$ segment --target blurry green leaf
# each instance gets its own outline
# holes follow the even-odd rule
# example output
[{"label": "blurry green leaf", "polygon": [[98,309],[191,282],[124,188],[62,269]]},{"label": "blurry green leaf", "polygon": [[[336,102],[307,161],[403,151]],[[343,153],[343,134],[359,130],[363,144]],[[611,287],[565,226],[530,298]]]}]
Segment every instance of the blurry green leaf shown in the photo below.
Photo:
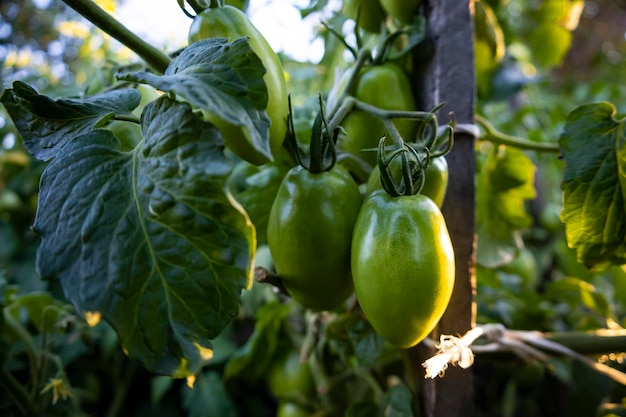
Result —
[{"label": "blurry green leaf", "polygon": [[368,321],[364,320],[358,313],[347,313],[332,321],[327,328],[328,339],[336,351],[343,357],[345,361],[349,361],[349,357],[354,355],[359,365],[363,367],[370,367],[380,356],[385,346],[385,343],[381,336],[372,328]]},{"label": "blurry green leaf", "polygon": [[529,41],[529,45],[532,49],[534,61],[542,68],[549,68],[557,66],[562,62],[571,45],[572,39],[572,35],[570,31],[552,22],[545,22],[532,30]]},{"label": "blurry green leaf", "polygon": [[577,250],[577,259],[588,268],[600,269],[612,264],[626,264],[626,208],[624,196],[626,192],[626,119],[615,120],[616,108],[608,102],[582,105],[570,113],[559,141],[562,155],[565,161],[565,170],[561,187],[564,194],[564,201],[561,219],[566,225],[566,234],[568,245]]},{"label": "blurry green leaf", "polygon": [[517,252],[521,244],[519,230],[532,224],[532,217],[526,212],[525,201],[535,197],[534,180],[534,174],[535,168],[531,160],[521,151],[515,148],[500,146],[494,149],[484,164],[478,177],[477,208],[477,221],[478,241],[477,260],[479,264],[489,268],[495,268],[511,261]]},{"label": "blurry green leaf", "polygon": [[504,56],[506,47],[502,30],[495,14],[489,5],[483,1],[475,2],[474,26],[475,34],[474,38],[475,50],[475,60],[477,84],[479,94],[485,96],[488,94],[491,77],[499,62]]},{"label": "blurry green leaf", "polygon": [[91,97],[80,99],[67,99],[53,100],[45,95],[41,95],[26,83],[16,81],[13,85],[13,89],[6,89],[0,100],[4,105],[23,139],[25,146],[34,157],[41,160],[48,160],[55,157],[66,144],[76,137],[93,129],[101,127],[108,123],[116,115],[131,115],[132,110],[139,105],[141,95],[136,89],[126,89],[114,90]]},{"label": "blurry green leaf", "polygon": [[238,413],[233,402],[230,398],[220,374],[216,372],[212,371],[211,372],[198,374],[192,389],[185,387],[183,389],[183,406],[188,412],[187,417],[205,417],[209,416],[230,417],[237,417]]},{"label": "blurry green leaf", "polygon": [[256,150],[272,159],[269,142],[269,131],[270,121],[266,111],[268,96],[267,88],[263,79],[265,69],[260,59],[251,49],[246,38],[242,37],[229,42],[227,38],[214,38],[202,40],[193,43],[182,51],[170,64],[162,76],[142,71],[117,75],[120,79],[148,84],[162,91],[175,93],[194,106],[218,117],[235,126],[242,126],[249,142]]},{"label": "blurry green leaf", "polygon": [[66,145],[43,173],[37,215],[34,228],[43,237],[36,262],[42,279],[59,279],[66,295],[80,314],[101,315],[116,331],[123,349],[153,372],[181,377],[196,373],[211,355],[209,339],[215,338],[238,312],[240,292],[251,280],[253,251],[255,247],[254,231],[247,218],[224,191],[225,182],[231,168],[223,153],[223,145],[218,131],[192,112],[189,105],[164,97],[147,105],[142,116],[143,143],[131,152],[120,152],[119,142],[109,130],[96,130],[78,137]]},{"label": "blurry green leaf", "polygon": [[282,328],[283,322],[290,312],[290,306],[276,301],[267,304],[261,308],[258,313],[254,331],[244,346],[234,353],[227,365],[224,374],[225,378],[241,377],[252,381],[260,378],[266,375],[267,371],[281,340],[280,336]]},{"label": "blurry green leaf", "polygon": [[413,417],[411,402],[412,395],[408,388],[400,383],[391,387],[385,395],[384,406],[384,417]]},{"label": "blurry green leaf", "polygon": [[584,0],[544,0],[538,9],[532,15],[534,23],[535,23],[530,31],[528,40],[533,56],[534,62],[544,69],[548,69],[560,65],[570,48],[572,43],[572,31],[576,29],[579,19],[584,7]]},{"label": "blurry green leaf", "polygon": [[29,322],[33,324],[40,334],[44,329],[44,325],[46,331],[50,332],[57,323],[59,317],[63,314],[64,306],[60,301],[54,299],[50,293],[28,293],[17,296],[7,308],[16,319],[19,319],[21,309],[26,310]]}]

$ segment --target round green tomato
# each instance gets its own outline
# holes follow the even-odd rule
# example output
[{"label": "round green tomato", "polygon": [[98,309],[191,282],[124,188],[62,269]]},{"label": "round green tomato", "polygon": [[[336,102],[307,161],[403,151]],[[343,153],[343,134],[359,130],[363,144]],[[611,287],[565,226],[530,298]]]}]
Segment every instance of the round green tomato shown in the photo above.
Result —
[{"label": "round green tomato", "polygon": [[353,290],[350,268],[350,251],[352,232],[362,202],[362,198],[357,184],[346,170],[336,164],[330,171],[319,173],[312,173],[300,166],[291,169],[282,182],[271,209],[268,224],[268,241],[276,270],[289,294],[299,303],[313,310],[326,310],[333,309],[346,300]]},{"label": "round green tomato", "polygon": [[281,401],[278,406],[277,410],[276,417],[310,417],[311,413],[304,407],[296,403],[292,402],[285,401]]},{"label": "round green tomato", "polygon": [[510,262],[498,268],[502,272],[519,276],[527,288],[535,288],[539,281],[537,262],[532,252],[527,248],[522,248]]},{"label": "round green tomato", "polygon": [[315,385],[308,362],[301,363],[299,353],[295,350],[286,350],[279,353],[276,361],[269,369],[267,382],[271,393],[276,398],[283,401],[293,401],[300,402],[305,401],[315,394]]},{"label": "round green tomato", "polygon": [[[448,183],[448,165],[444,156],[432,159],[425,172],[425,181],[422,189],[420,193],[428,197],[432,200],[441,208],[445,197]],[[380,179],[380,171],[377,164],[372,171],[366,184],[366,196],[378,189],[382,189],[382,185]],[[391,168],[394,180],[398,181],[402,177],[400,160],[397,156],[392,162]]]},{"label": "round green tomato", "polygon": [[355,226],[352,247],[352,271],[356,295],[361,307],[374,329],[387,341],[393,345],[403,348],[411,347],[423,340],[435,327],[448,305],[454,285],[455,269],[453,248],[443,216],[434,202],[423,195],[393,197],[381,190],[377,190],[367,198],[363,205]]},{"label": "round green tomato", "polygon": [[348,17],[356,21],[358,26],[369,32],[378,33],[381,29],[381,25],[384,21],[386,17],[386,13],[382,8],[378,0],[345,0],[343,7],[344,14]]},{"label": "round green tomato", "polygon": [[416,13],[418,8],[421,3],[421,0],[380,0],[380,3],[383,9],[387,14],[403,23],[410,23],[412,19]]},{"label": "round green tomato", "polygon": [[[414,111],[415,106],[410,83],[404,71],[394,63],[386,63],[381,65],[373,65],[362,68],[359,74],[355,90],[352,95],[357,99],[374,106],[386,110]],[[384,134],[384,125],[378,118],[361,111],[355,111],[348,114],[341,124],[346,133],[339,138],[339,149],[359,157],[373,167],[376,163],[376,151],[380,139]],[[329,93],[328,106],[330,110],[345,93],[351,74],[352,70],[347,70]],[[416,122],[406,119],[395,119],[394,123],[405,141],[412,142],[416,133]],[[371,151],[362,151],[369,148]]]},{"label": "round green tomato", "polygon": [[[251,48],[261,60],[266,70],[263,78],[268,89],[268,102],[266,110],[271,122],[269,133],[271,153],[275,154],[281,147],[285,137],[287,129],[286,123],[288,112],[288,91],[282,65],[278,57],[262,35],[250,21],[246,14],[233,6],[226,5],[221,7],[206,9],[195,17],[189,31],[189,43],[203,39],[219,37],[225,37],[231,40],[247,36]],[[221,130],[226,145],[237,155],[243,159],[255,165],[260,165],[269,161],[268,157],[259,152],[250,144],[245,135],[243,127],[234,125],[216,116],[205,113],[205,117]]]}]

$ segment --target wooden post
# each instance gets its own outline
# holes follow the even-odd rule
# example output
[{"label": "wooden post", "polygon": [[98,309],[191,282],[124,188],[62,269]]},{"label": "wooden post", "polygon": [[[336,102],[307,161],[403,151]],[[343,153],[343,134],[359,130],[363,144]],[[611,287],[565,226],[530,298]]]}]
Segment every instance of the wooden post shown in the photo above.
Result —
[{"label": "wooden post", "polygon": [[[417,60],[416,89],[421,109],[428,110],[443,102],[448,103],[437,115],[441,124],[447,123],[451,111],[459,124],[473,123],[475,94],[473,33],[473,0],[424,0],[427,23],[427,36],[423,47],[416,51]],[[432,338],[438,341],[440,334],[462,335],[475,325],[475,270],[475,139],[472,135],[456,132],[453,150],[447,156],[450,173],[448,190],[442,210],[448,226],[455,252],[456,262],[456,280],[451,302]],[[422,409],[424,417],[464,417],[470,415],[473,400],[471,368],[466,370],[450,367],[443,378],[425,381],[422,386]],[[432,350],[421,346],[417,351],[418,360],[422,361],[432,355]]]}]

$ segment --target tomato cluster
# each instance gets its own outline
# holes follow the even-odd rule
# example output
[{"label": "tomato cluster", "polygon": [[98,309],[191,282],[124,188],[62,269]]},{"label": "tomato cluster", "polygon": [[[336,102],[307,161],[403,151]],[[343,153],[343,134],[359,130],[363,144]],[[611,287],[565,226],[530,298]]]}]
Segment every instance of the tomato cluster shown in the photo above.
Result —
[{"label": "tomato cluster", "polygon": [[[424,121],[407,116],[416,109],[410,82],[402,66],[394,62],[370,59],[355,65],[343,74],[330,92],[325,106],[320,101],[320,111],[306,155],[306,164],[299,159],[300,148],[295,137],[282,67],[276,55],[243,13],[234,7],[208,8],[194,20],[189,37],[190,41],[217,36],[235,37],[248,36],[252,48],[261,59],[267,71],[264,77],[269,93],[267,113],[271,121],[269,136],[272,153],[277,153],[287,135],[298,164],[289,170],[278,188],[267,216],[267,239],[276,272],[284,288],[294,300],[314,311],[338,309],[354,292],[362,310],[376,331],[391,344],[404,348],[415,345],[431,332],[447,307],[454,283],[454,254],[444,219],[439,208],[443,202],[448,181],[446,160],[437,149],[428,149],[433,143],[420,142]],[[350,0],[345,3],[343,11],[365,30],[378,33],[389,15],[402,25],[415,14],[420,2],[389,0],[372,1]],[[210,119],[222,132],[227,146],[237,155],[249,163],[259,165],[267,162],[244,137],[243,128]],[[370,172],[369,179],[360,178],[343,165],[337,162],[337,153],[356,160]],[[276,393],[287,416],[297,405],[281,391]],[[324,113],[335,120],[347,103],[361,103],[345,111],[338,126],[328,126]],[[403,195],[395,196],[386,184],[399,182]],[[397,150],[385,162],[385,144]],[[378,147],[390,128],[395,132]],[[413,157],[398,156],[409,149]],[[415,190],[413,180],[420,182]]]},{"label": "tomato cluster", "polygon": [[[431,156],[429,148],[420,153],[417,132],[425,132],[421,122],[408,117],[395,124],[400,136],[416,143],[402,141],[403,149],[385,156],[384,138],[372,161],[377,164],[360,190],[355,179],[340,163],[322,172],[311,172],[301,166],[292,169],[285,177],[273,204],[268,224],[268,240],[276,271],[288,293],[301,304],[314,310],[330,310],[341,306],[354,290],[358,303],[375,330],[390,344],[404,348],[414,346],[431,332],[443,314],[451,297],[455,274],[454,255],[452,245],[440,207],[444,200],[448,178],[447,161],[436,148]],[[391,63],[349,69],[334,88],[326,108],[331,113],[342,106],[342,100],[355,99],[380,109],[409,112],[414,110],[409,81],[401,68]],[[359,159],[366,150],[376,148],[385,132],[385,127],[377,114],[350,111],[342,121],[338,144],[339,152],[348,152]],[[381,176],[388,176],[406,195],[392,196]],[[398,96],[405,96],[406,100],[391,100],[379,91],[377,83]],[[404,182],[418,180],[417,190]],[[409,157],[399,157],[404,151]]]}]

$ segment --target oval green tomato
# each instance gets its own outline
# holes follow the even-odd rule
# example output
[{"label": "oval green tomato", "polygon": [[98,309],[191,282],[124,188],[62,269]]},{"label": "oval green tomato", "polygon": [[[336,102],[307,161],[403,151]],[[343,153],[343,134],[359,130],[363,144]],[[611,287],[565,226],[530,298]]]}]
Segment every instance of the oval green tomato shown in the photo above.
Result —
[{"label": "oval green tomato", "polygon": [[312,173],[299,166],[290,170],[282,182],[271,209],[268,225],[268,241],[276,270],[289,294],[299,303],[313,310],[326,310],[334,308],[347,299],[353,289],[350,268],[350,251],[352,232],[362,202],[362,198],[357,184],[346,170],[336,164],[330,171],[319,173]]},{"label": "oval green tomato", "polygon": [[277,410],[276,417],[310,417],[311,413],[304,407],[296,403],[292,402],[285,401],[281,401],[278,406]]},{"label": "oval green tomato", "polygon": [[420,4],[421,4],[421,0],[380,0],[380,4],[387,14],[403,23],[410,23],[412,19],[415,15]]},{"label": "oval green tomato", "polygon": [[443,314],[449,302],[454,285],[455,269],[453,248],[443,216],[434,202],[423,195],[392,197],[381,190],[376,190],[364,203],[355,226],[352,247],[352,271],[356,295],[361,307],[374,329],[388,342],[398,347],[407,348],[419,343],[431,332]]},{"label": "oval green tomato", "polygon": [[[288,112],[288,92],[283,67],[278,57],[262,35],[250,21],[246,14],[233,6],[226,5],[221,7],[206,9],[195,17],[190,28],[188,39],[190,43],[203,39],[219,37],[225,37],[233,40],[244,36],[248,37],[250,47],[261,60],[266,70],[264,78],[268,93],[267,113],[272,123],[269,130],[270,146],[273,155],[281,148],[287,129],[286,123]],[[253,164],[258,165],[268,162],[268,158],[253,147],[247,139],[243,128],[232,124],[217,117],[205,113],[206,117],[222,131],[226,145],[236,154],[243,159]]]},{"label": "oval green tomato", "polygon": [[[386,63],[381,65],[366,66],[360,71],[353,96],[357,99],[369,104],[385,110],[411,111],[416,109],[409,80],[403,70],[394,63]],[[373,167],[376,163],[376,151],[380,139],[383,135],[385,130],[382,122],[374,116],[361,111],[355,111],[348,114],[341,124],[345,131],[345,135],[341,135],[338,141],[341,150],[359,157]],[[345,93],[352,71],[348,70],[342,76],[330,92],[328,99],[328,106],[331,110]],[[412,142],[416,133],[416,122],[406,119],[398,119],[393,121],[405,141]],[[362,151],[369,148],[371,151]]]},{"label": "oval green tomato", "polygon": [[346,16],[356,21],[358,26],[367,31],[377,33],[381,30],[381,25],[384,21],[386,17],[386,13],[382,8],[378,0],[345,0],[343,7],[343,11]]},{"label": "oval green tomato", "polygon": [[[425,181],[422,190],[419,192],[433,200],[441,209],[447,189],[449,175],[448,170],[448,165],[444,156],[432,159],[425,172]],[[380,170],[376,164],[370,175],[366,184],[366,195],[371,194],[374,190],[382,189],[382,185],[380,179]],[[392,162],[392,175],[397,182],[402,176],[400,159],[396,157]]]},{"label": "oval green tomato", "polygon": [[299,353],[295,350],[287,350],[279,353],[279,355],[268,371],[268,378],[267,380],[270,391],[275,398],[285,401],[305,401],[311,397],[315,392],[315,385],[308,362],[301,362]]}]

